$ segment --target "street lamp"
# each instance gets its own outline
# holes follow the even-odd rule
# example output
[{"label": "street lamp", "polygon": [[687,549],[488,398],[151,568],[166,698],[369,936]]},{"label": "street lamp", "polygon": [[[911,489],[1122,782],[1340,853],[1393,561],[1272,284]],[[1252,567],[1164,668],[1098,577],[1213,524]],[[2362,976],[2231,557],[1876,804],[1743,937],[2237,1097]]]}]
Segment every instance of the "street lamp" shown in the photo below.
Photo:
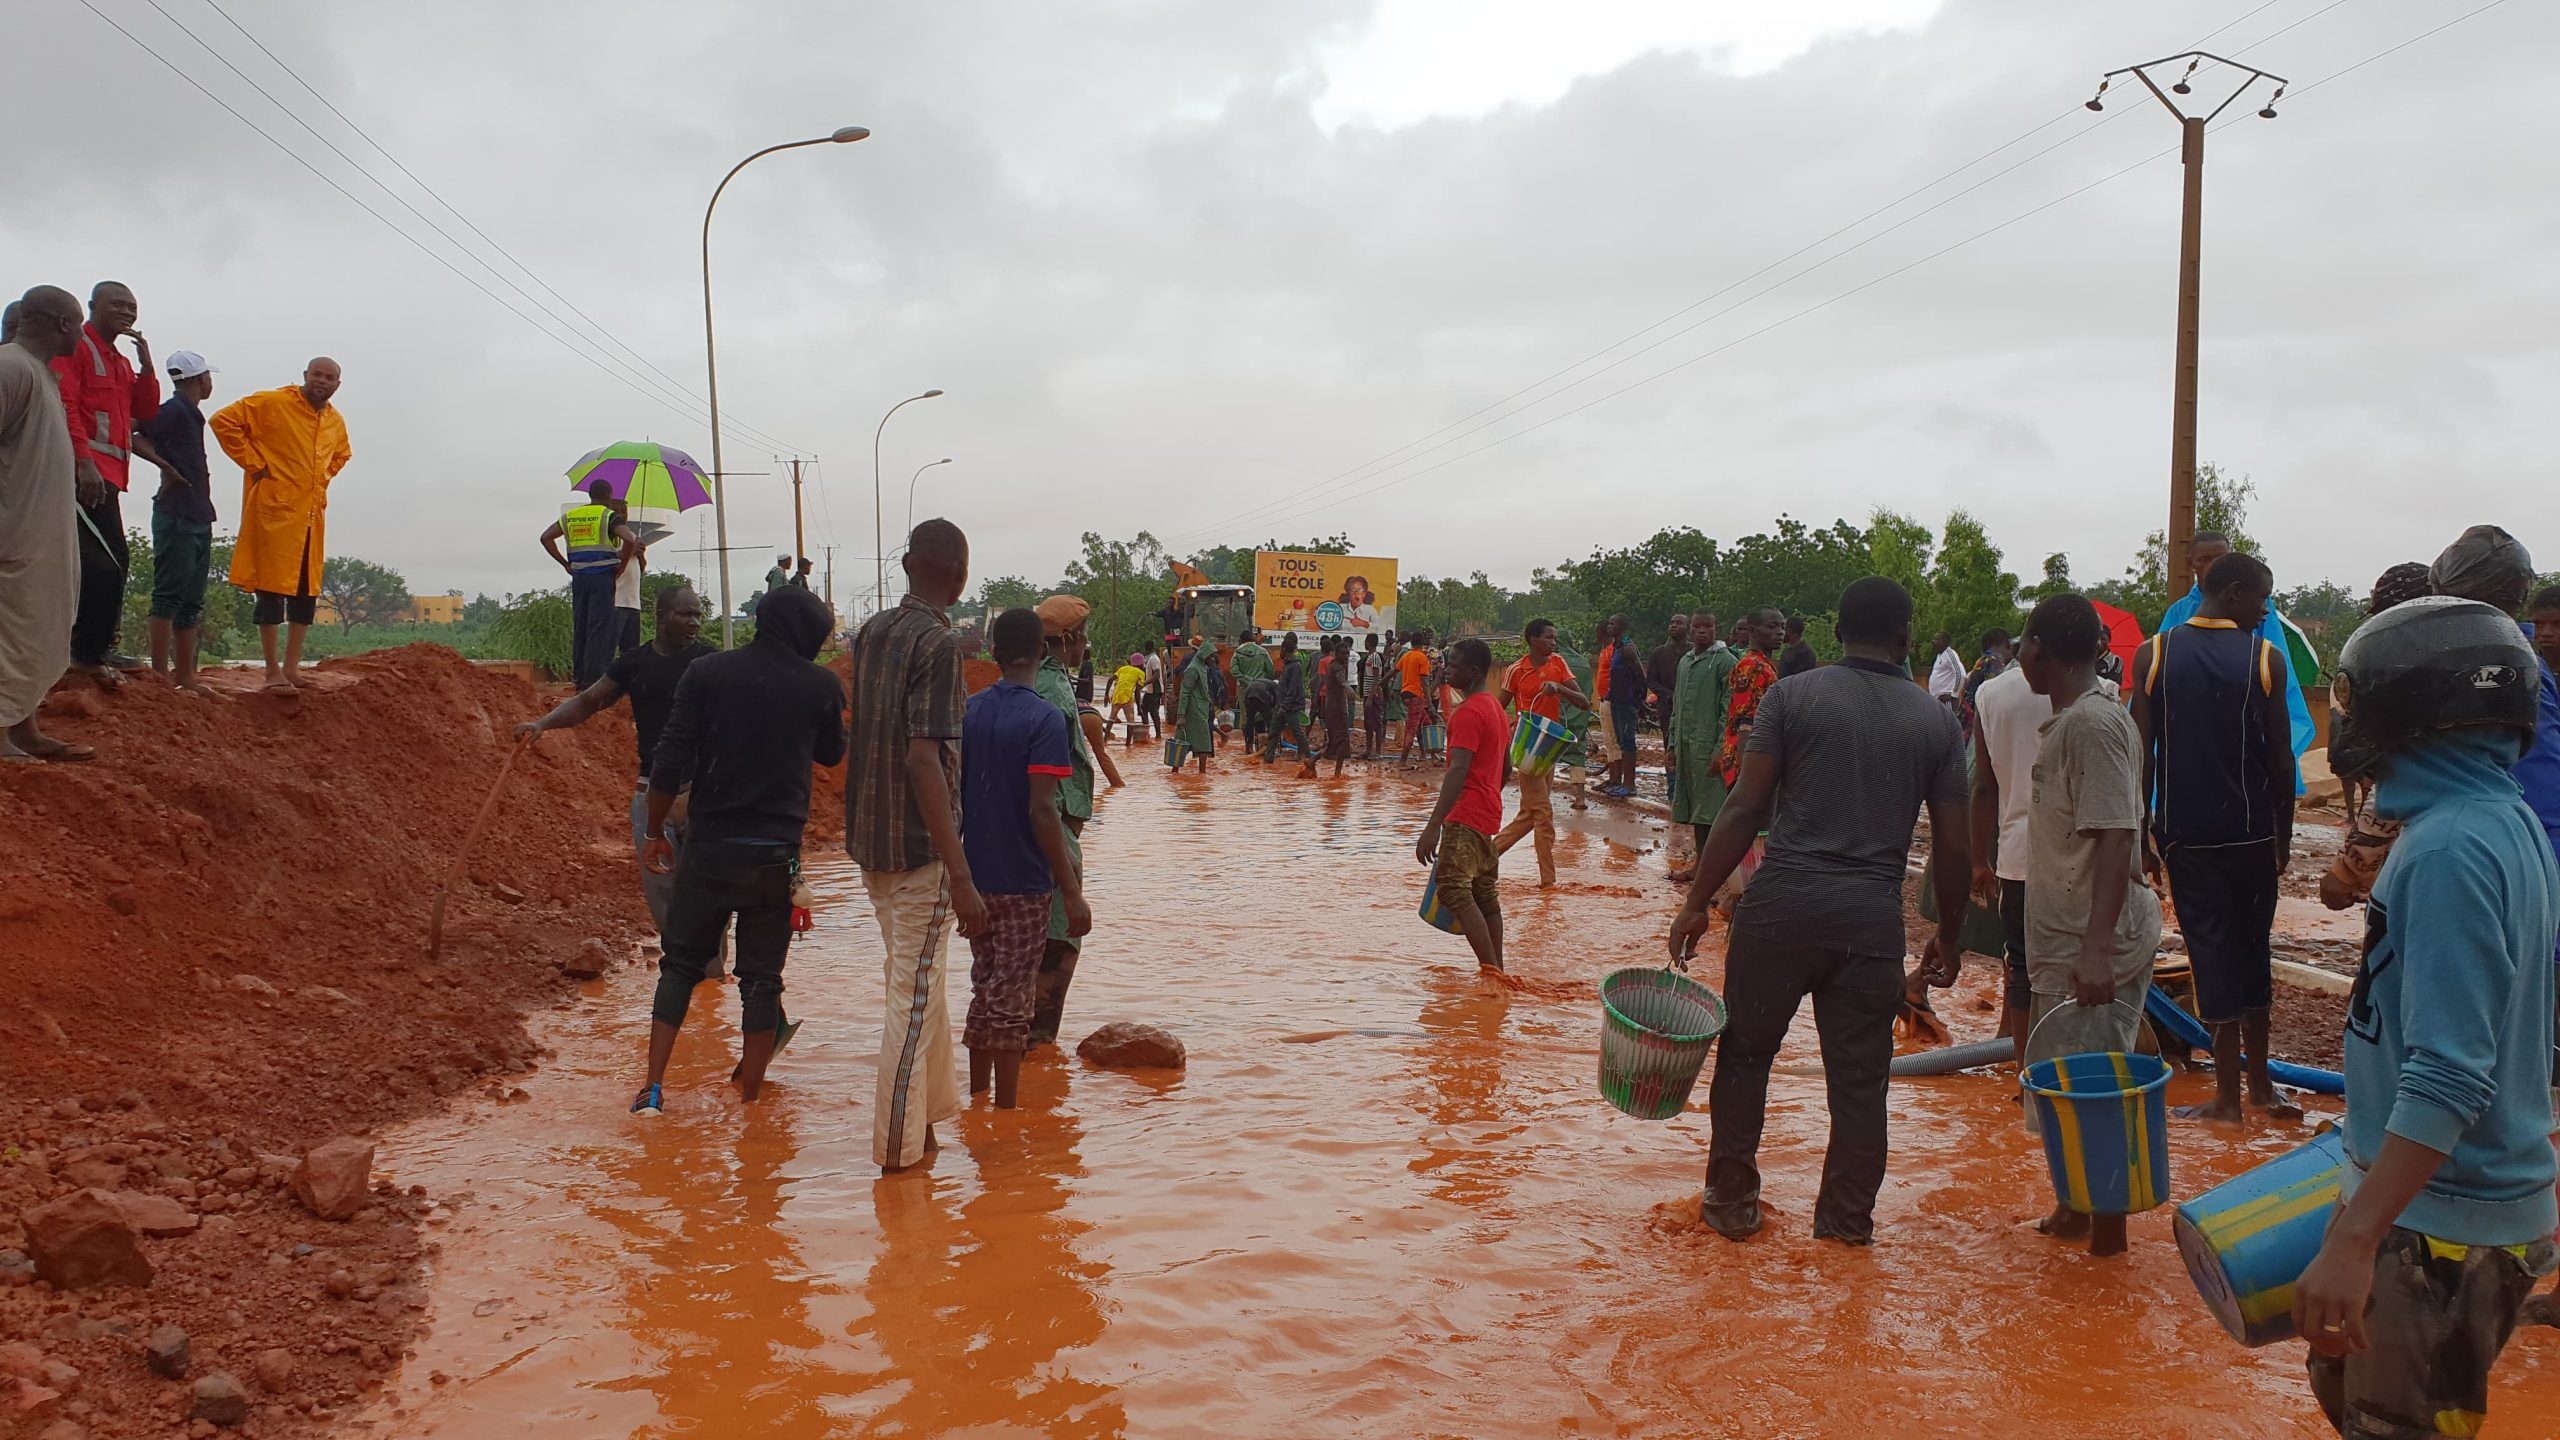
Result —
[{"label": "street lamp", "polygon": [[881,438],[890,417],[907,404],[921,400],[939,397],[945,393],[942,389],[934,388],[898,402],[887,411],[875,431],[875,605],[885,609],[885,530],[882,512],[881,473]]},{"label": "street lamp", "polygon": [[915,490],[917,481],[925,470],[938,466],[953,463],[951,457],[945,457],[918,467],[911,479],[908,500],[908,524],[911,532],[914,525],[913,515]]},{"label": "street lamp", "polygon": [[727,648],[733,641],[732,605],[725,520],[725,478],[718,402],[709,245],[711,219],[719,199],[729,181],[750,162],[778,151],[826,143],[846,144],[867,138],[871,132],[863,126],[844,126],[828,135],[770,146],[753,153],[734,165],[715,189],[705,210],[702,239],[702,257],[706,358],[713,467],[712,488],[719,555],[722,647]]}]

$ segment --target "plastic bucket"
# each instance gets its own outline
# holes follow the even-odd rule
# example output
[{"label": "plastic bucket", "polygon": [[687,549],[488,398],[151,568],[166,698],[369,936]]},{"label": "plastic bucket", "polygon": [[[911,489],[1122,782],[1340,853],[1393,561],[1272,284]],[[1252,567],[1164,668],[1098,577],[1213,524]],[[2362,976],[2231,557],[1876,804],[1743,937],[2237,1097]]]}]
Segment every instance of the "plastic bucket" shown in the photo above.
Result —
[{"label": "plastic bucket", "polygon": [[2295,1283],[2317,1253],[2341,1189],[2345,1154],[2342,1134],[2334,1130],[2234,1178],[2177,1207],[2172,1224],[2190,1279],[2223,1326],[2245,1346],[2259,1347],[2296,1337],[2292,1319]]},{"label": "plastic bucket", "polygon": [[1517,719],[1511,741],[1510,756],[1513,770],[1522,773],[1540,773],[1550,769],[1565,745],[1569,733],[1561,723],[1532,713],[1521,713]]},{"label": "plastic bucket", "polygon": [[1638,1119],[1668,1119],[1683,1112],[1714,1038],[1725,1028],[1727,1013],[1723,1001],[1708,987],[1668,967],[1618,970],[1604,977],[1600,987],[1603,1011],[1598,1082],[1604,1099],[1623,1112]]},{"label": "plastic bucket", "polygon": [[2167,1201],[2169,1185],[2165,1088],[2171,1070],[2156,1056],[2108,1052],[2065,1055],[2029,1064],[2023,1082],[2033,1102],[2057,1201],[2070,1210],[2085,1214],[2125,1215],[2147,1211]]},{"label": "plastic bucket", "polygon": [[1455,916],[1439,903],[1436,886],[1436,872],[1427,880],[1418,913],[1423,920],[1439,930],[1450,933],[1462,933],[1462,928]]},{"label": "plastic bucket", "polygon": [[1170,769],[1179,770],[1186,758],[1184,742],[1178,736],[1168,736],[1165,742],[1164,755],[1164,764]]}]

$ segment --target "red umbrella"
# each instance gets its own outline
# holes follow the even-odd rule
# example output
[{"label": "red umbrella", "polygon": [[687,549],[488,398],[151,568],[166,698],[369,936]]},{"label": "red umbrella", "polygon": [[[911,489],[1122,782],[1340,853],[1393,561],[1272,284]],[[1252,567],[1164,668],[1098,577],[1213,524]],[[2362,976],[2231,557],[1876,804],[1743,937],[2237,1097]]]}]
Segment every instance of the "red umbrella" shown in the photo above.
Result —
[{"label": "red umbrella", "polygon": [[2135,653],[2144,639],[2140,624],[2133,614],[2103,602],[2091,601],[2093,606],[2107,631],[2106,646],[2122,662],[2126,676],[2131,676]]}]

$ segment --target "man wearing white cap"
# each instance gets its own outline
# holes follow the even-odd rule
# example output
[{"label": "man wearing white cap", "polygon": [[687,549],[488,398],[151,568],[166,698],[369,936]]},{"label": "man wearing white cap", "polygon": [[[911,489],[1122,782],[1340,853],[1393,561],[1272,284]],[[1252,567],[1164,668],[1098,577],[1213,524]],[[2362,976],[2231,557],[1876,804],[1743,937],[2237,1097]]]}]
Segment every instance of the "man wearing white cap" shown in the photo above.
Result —
[{"label": "man wearing white cap", "polygon": [[205,442],[206,419],[200,406],[212,395],[214,370],[197,351],[179,350],[166,361],[174,392],[137,430],[160,471],[161,483],[154,500],[152,525],[154,577],[149,623],[152,669],[171,678],[177,690],[198,695],[211,694],[197,678],[198,639],[208,579],[215,512]]}]

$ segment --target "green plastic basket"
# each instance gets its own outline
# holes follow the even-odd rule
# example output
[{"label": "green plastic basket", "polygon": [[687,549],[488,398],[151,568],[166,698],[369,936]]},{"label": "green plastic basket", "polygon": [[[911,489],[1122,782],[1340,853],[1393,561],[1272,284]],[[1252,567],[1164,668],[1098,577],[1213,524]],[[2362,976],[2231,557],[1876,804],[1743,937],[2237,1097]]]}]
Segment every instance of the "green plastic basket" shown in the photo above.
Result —
[{"label": "green plastic basket", "polygon": [[1711,988],[1669,967],[1623,969],[1605,976],[1600,987],[1603,1009],[1599,1070],[1600,1093],[1616,1108],[1638,1119],[1668,1119],[1683,1112],[1713,1041],[1726,1025],[1726,1006]]}]

